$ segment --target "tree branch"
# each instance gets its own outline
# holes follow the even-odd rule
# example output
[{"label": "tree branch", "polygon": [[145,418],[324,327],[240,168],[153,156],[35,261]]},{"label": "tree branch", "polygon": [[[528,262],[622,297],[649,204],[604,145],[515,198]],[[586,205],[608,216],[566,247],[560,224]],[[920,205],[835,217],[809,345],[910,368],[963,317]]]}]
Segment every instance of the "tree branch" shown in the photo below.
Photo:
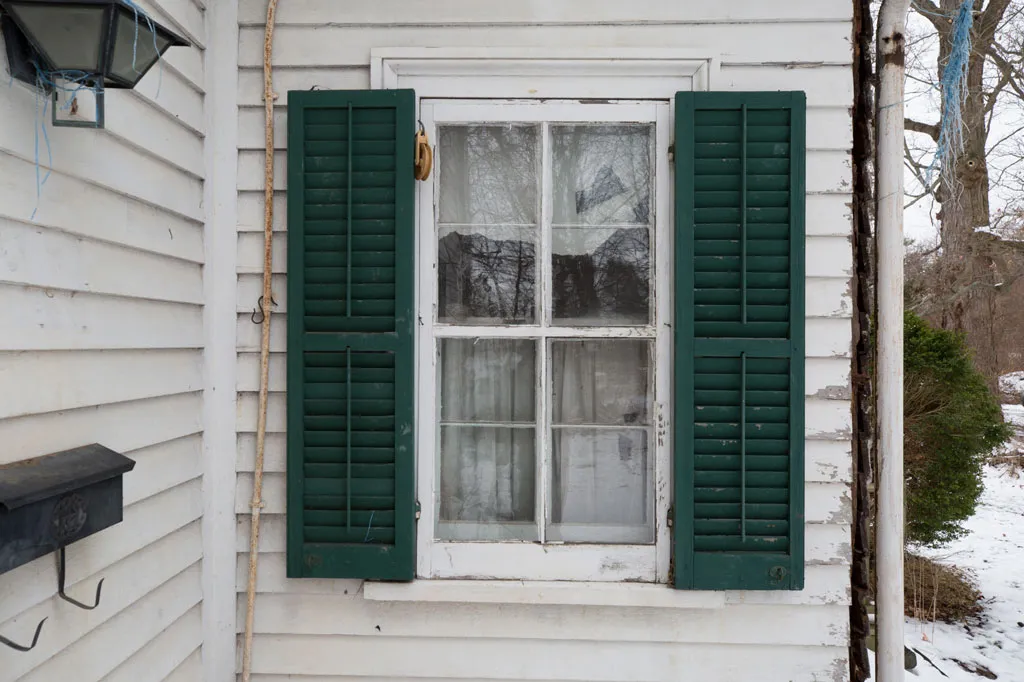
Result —
[{"label": "tree branch", "polygon": [[1011,0],[990,0],[988,6],[982,14],[980,24],[978,28],[978,36],[983,43],[991,43],[994,38],[996,30],[1006,11],[1009,5]]},{"label": "tree branch", "polygon": [[912,7],[918,14],[930,22],[942,36],[949,31],[951,27],[950,23],[946,19],[947,13],[943,12],[935,3],[930,0],[912,0]]},{"label": "tree branch", "polygon": [[937,142],[939,138],[940,128],[938,124],[929,124],[910,119],[906,117],[904,123],[905,129],[913,132],[922,133],[927,135]]},{"label": "tree branch", "polygon": [[1000,71],[1003,77],[1014,91],[1018,98],[1024,100],[1024,82],[1024,75],[996,49],[997,44],[992,43],[986,48],[986,52],[996,66]]}]

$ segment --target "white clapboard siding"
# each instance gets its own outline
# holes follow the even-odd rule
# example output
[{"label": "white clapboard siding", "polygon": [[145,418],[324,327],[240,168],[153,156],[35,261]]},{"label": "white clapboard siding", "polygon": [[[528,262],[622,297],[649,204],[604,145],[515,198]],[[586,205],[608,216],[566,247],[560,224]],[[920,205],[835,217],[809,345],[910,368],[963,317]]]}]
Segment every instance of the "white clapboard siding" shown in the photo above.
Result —
[{"label": "white clapboard siding", "polygon": [[[596,45],[614,48],[663,46],[688,48],[698,52],[703,49],[722,55],[723,65],[786,62],[848,64],[850,60],[852,26],[846,22],[829,22],[816,25],[776,23],[772,27],[770,40],[763,25],[754,23],[731,24],[726,31],[721,25],[709,23],[682,27],[656,24],[637,24],[626,28],[615,25],[538,26],[439,26],[425,30],[420,27],[322,25],[316,27],[278,26],[274,34],[274,63],[283,67],[364,66],[368,64],[371,48],[415,45],[473,47],[592,47]],[[263,65],[263,27],[242,27],[239,37],[239,64],[245,68]],[[808,50],[808,37],[812,32],[816,49]],[[587,9],[583,14],[593,17],[593,13]]]},{"label": "white clapboard siding", "polygon": [[6,303],[0,311],[0,328],[5,332],[0,337],[0,350],[80,350],[163,348],[202,348],[202,309],[200,305],[144,300],[42,288],[0,284],[0,295]]},{"label": "white clapboard siding", "polygon": [[[0,352],[0,380],[13,386],[39,385],[36,391],[0,392],[0,419],[76,409],[112,403],[118,403],[201,390],[202,357],[193,350],[171,349],[167,350],[97,351],[54,351],[46,353]],[[111,380],[122,376],[136,377],[135,381]],[[39,381],[45,377],[61,379],[58,381]]]},{"label": "white clapboard siding", "polygon": [[[44,187],[46,195],[60,200],[40,200],[34,224],[63,232],[196,263],[203,261],[202,223],[176,216],[114,191],[99,188],[81,179],[54,169]],[[0,202],[0,216],[25,221],[32,212],[37,187],[34,165],[31,161],[0,153],[0,197],[23,197],[19,202]]]},{"label": "white clapboard siding", "polygon": [[383,680],[435,678],[460,680],[499,679],[560,680],[579,682],[665,682],[678,679],[711,680],[783,680],[798,682],[827,679],[823,674],[845,668],[846,647],[749,645],[630,642],[615,643],[577,640],[544,640],[445,639],[429,637],[341,636],[327,638],[298,635],[263,635],[256,638],[253,649],[253,669],[262,673],[298,675],[330,675],[343,671],[350,676],[377,676]]},{"label": "white clapboard siding", "polygon": [[165,678],[165,682],[194,682],[202,679],[202,648],[197,648],[194,652],[189,655],[180,665]]},{"label": "white clapboard siding", "polygon": [[[629,25],[640,21],[665,24],[786,21],[797,23],[849,21],[850,9],[845,0],[785,0],[732,2],[715,4],[697,3],[667,3],[662,0],[636,0],[626,5],[613,0],[546,2],[540,1],[509,3],[502,0],[449,0],[440,4],[430,0],[380,0],[374,3],[347,8],[331,17],[350,25],[394,24],[425,25],[475,24],[488,25],[515,23],[535,25],[597,24],[601,23]],[[278,9],[277,22],[281,25],[320,26],[325,20],[323,0],[294,0]],[[239,6],[239,24],[245,26],[263,26],[266,18],[263,4],[254,0],[244,0]]]},{"label": "white clapboard siding", "polygon": [[[49,228],[0,218],[0,230],[4,235],[4,253],[0,263],[0,281],[50,289],[197,304],[202,304],[201,266],[195,263],[53,230]],[[56,269],[54,263],[66,264]]]},{"label": "white clapboard siding", "polygon": [[[142,680],[164,680],[171,674],[202,645],[202,620],[201,605],[197,604],[166,629],[155,637],[147,646],[136,653],[104,678],[104,682],[138,682]],[[202,676],[196,676],[193,680],[200,680]]]},{"label": "white clapboard siding", "polygon": [[[766,605],[734,604],[719,608],[691,609],[680,613],[673,609],[633,607],[590,607],[585,611],[552,604],[488,604],[395,602],[376,603],[354,594],[290,594],[262,594],[255,618],[255,631],[261,634],[365,636],[380,632],[394,638],[475,641],[479,640],[532,641],[556,642],[564,639],[567,632],[586,632],[573,638],[592,642],[740,644],[839,646],[844,645],[849,616],[846,604],[818,605]],[[788,627],[764,628],[764,623],[773,619],[786,623]],[[238,624],[244,626],[245,603],[240,600]]]},{"label": "white clapboard siding", "polygon": [[57,598],[57,569],[51,554],[0,575],[0,634],[21,642],[41,618],[47,617],[37,648],[25,654],[0,653],[0,679],[26,682],[123,680],[202,679],[196,668],[201,662],[202,473],[204,362],[203,312],[205,135],[204,9],[196,0],[139,0],[144,11],[193,40],[194,46],[174,49],[134,90],[108,92],[104,130],[55,128],[37,110],[40,100],[33,90],[20,83],[0,88],[0,298],[0,465],[97,442],[131,458],[136,466],[123,476],[124,520],[67,547],[67,592],[76,599],[91,600],[100,579],[105,580],[101,605],[92,611],[79,610]]},{"label": "white clapboard siding", "polygon": [[[386,0],[345,7],[316,0],[293,0],[278,7],[274,52],[275,193],[272,291],[277,302],[271,321],[270,390],[253,666],[254,682],[396,681],[581,680],[608,682],[691,679],[838,680],[846,678],[852,509],[850,370],[852,328],[851,161],[852,132],[851,8],[846,0],[724,0],[715,4],[646,0],[623,4],[609,0],[511,3],[498,0]],[[371,50],[402,46],[544,48],[580,48],[599,58],[602,48],[685,48],[719,57],[721,69],[711,77],[716,90],[803,90],[808,96],[807,128],[806,443],[806,588],[799,592],[730,591],[723,608],[694,610],[364,600],[360,580],[288,580],[285,562],[285,409],[287,290],[287,92],[293,90],[368,89]],[[237,273],[237,387],[236,582],[240,593],[245,590],[259,384],[260,327],[249,319],[262,293],[264,209],[263,29],[266,6],[259,0],[241,0],[239,10]]]}]

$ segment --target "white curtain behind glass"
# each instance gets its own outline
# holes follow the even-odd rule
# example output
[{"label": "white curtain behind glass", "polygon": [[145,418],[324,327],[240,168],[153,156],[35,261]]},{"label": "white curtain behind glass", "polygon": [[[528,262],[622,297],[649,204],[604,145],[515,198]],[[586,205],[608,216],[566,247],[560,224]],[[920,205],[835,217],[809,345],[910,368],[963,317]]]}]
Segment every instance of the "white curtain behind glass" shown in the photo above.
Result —
[{"label": "white curtain behind glass", "polygon": [[648,455],[649,402],[648,398],[650,345],[645,341],[621,340],[585,340],[552,342],[552,469],[551,518],[547,535],[551,540],[570,542],[653,542],[653,526],[651,522],[653,461]]},{"label": "white curtain behind glass", "polygon": [[515,539],[536,539],[535,510],[535,342],[497,339],[444,339],[441,343],[440,381],[441,393],[441,434],[439,531],[442,539],[480,540]]}]

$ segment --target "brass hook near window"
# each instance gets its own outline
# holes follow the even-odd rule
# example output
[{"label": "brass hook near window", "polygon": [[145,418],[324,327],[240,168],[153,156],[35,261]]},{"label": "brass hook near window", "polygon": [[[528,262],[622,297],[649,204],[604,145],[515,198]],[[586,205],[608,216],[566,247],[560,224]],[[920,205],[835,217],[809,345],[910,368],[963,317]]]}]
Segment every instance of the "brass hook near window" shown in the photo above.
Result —
[{"label": "brass hook near window", "polygon": [[65,548],[61,547],[59,551],[58,586],[58,596],[64,600],[84,610],[94,610],[100,603],[102,587],[104,580],[100,580],[96,590],[95,602],[91,607],[70,597],[65,594],[66,565],[65,552]]},{"label": "brass hook near window", "polygon": [[433,160],[433,151],[426,134],[422,121],[419,121],[419,128],[416,133],[415,138],[414,163],[414,175],[416,179],[422,181],[428,179],[432,170]]},{"label": "brass hook near window", "polygon": [[5,645],[18,651],[25,652],[32,650],[36,645],[39,639],[42,628],[47,619],[48,618],[43,618],[36,627],[31,645],[26,646],[19,645],[0,635],[0,643]]}]

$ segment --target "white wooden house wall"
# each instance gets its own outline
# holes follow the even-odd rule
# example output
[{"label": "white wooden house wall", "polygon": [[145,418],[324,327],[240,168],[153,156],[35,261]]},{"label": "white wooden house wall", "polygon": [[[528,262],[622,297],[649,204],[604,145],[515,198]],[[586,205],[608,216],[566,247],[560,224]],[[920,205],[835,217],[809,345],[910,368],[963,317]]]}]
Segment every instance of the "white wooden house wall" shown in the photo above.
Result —
[{"label": "white wooden house wall", "polygon": [[[277,157],[273,288],[277,302],[285,302],[286,91],[293,89],[369,89],[371,47],[581,47],[600,57],[601,48],[644,47],[704,49],[722,58],[717,90],[804,90],[807,94],[807,305],[806,590],[796,593],[729,592],[725,605],[711,609],[395,602],[365,600],[359,581],[285,579],[285,310],[274,316],[263,526],[256,608],[253,679],[262,682],[363,680],[740,680],[842,681],[847,675],[851,501],[850,390],[852,234],[851,214],[852,3],[848,0],[510,0],[375,0],[371,2],[283,0],[278,7],[274,49]],[[238,45],[237,426],[237,575],[239,631],[243,625],[259,369],[259,327],[248,318],[260,295],[263,247],[264,124],[262,74],[266,0],[240,0]]]},{"label": "white wooden house wall", "polygon": [[[0,576],[0,634],[27,645],[39,619],[48,618],[36,649],[22,654],[0,645],[0,681],[201,681],[202,462],[204,247],[204,8],[200,0],[156,0],[139,2],[157,20],[188,36],[196,46],[170,50],[161,74],[156,67],[134,91],[107,92],[106,130],[47,129],[52,151],[52,172],[37,202],[34,129],[39,119],[36,93],[18,82],[0,83],[0,464],[96,442],[127,454],[138,463],[124,479],[124,522],[72,545],[68,550],[68,594],[90,602],[98,579],[105,578],[102,603],[95,611],[83,611],[58,599],[55,562],[52,554]],[[38,152],[44,166],[49,160],[41,133]]]}]

